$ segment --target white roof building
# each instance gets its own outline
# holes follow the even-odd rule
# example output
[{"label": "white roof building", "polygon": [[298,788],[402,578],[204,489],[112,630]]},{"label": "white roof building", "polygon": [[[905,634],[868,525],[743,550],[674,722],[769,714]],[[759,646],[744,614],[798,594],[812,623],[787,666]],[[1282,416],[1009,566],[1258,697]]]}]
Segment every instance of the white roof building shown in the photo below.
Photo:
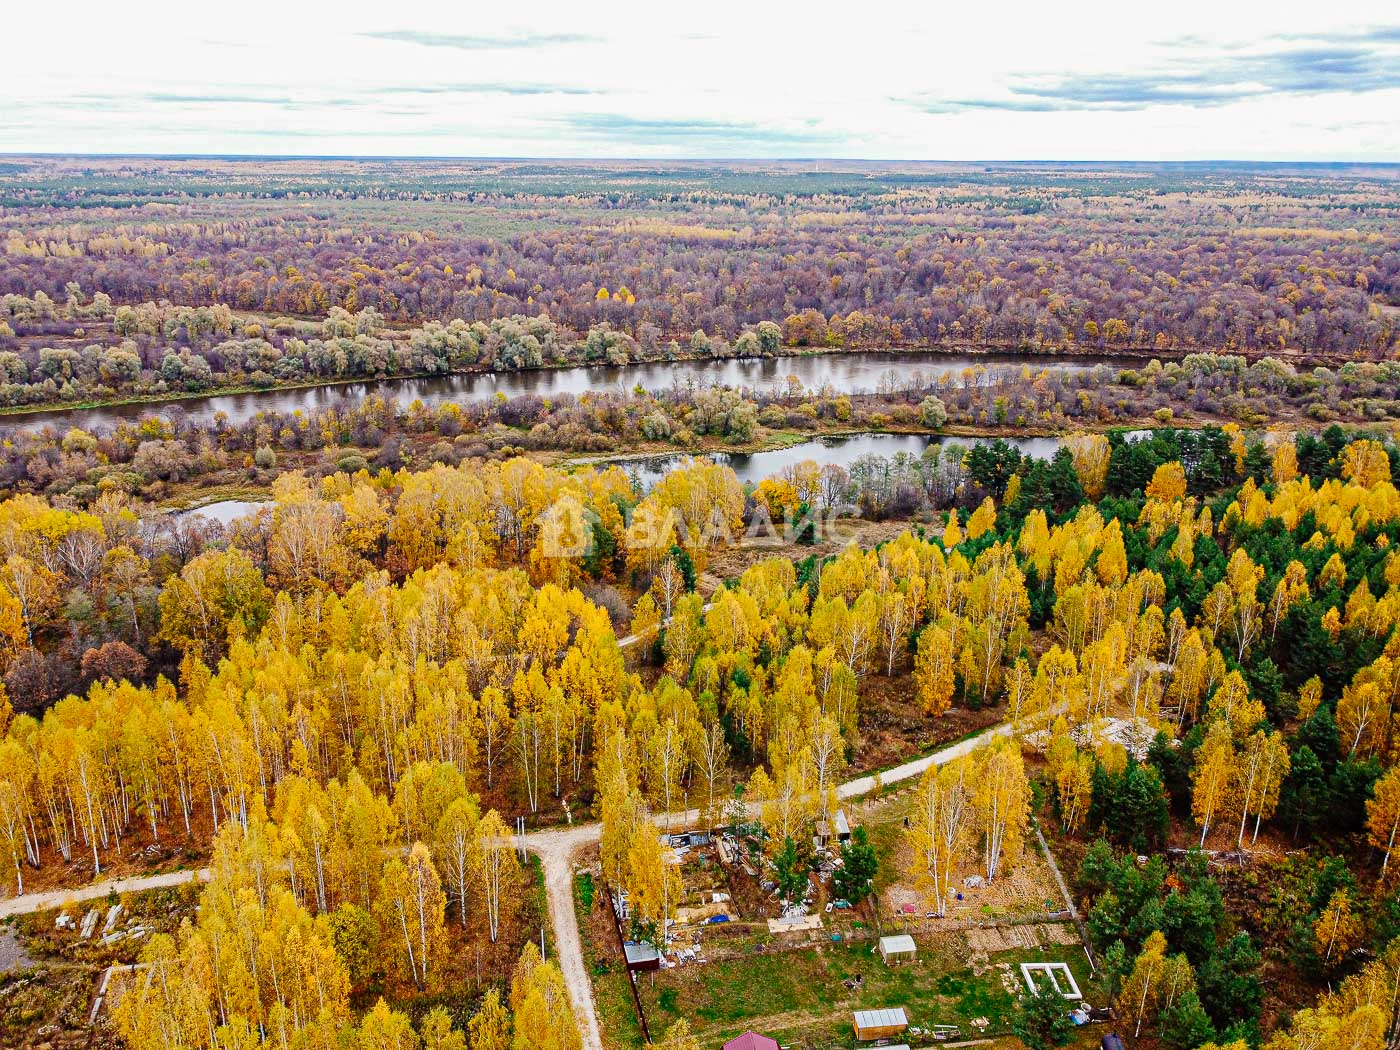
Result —
[{"label": "white roof building", "polygon": [[910,961],[916,958],[917,950],[916,944],[912,937],[906,934],[881,937],[879,943],[879,949],[881,956],[885,963]]}]

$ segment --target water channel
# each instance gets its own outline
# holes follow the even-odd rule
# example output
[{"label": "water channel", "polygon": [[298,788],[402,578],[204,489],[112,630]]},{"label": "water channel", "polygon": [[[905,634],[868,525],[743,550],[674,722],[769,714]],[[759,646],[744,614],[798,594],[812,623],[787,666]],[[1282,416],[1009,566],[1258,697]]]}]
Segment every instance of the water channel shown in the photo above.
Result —
[{"label": "water channel", "polygon": [[[780,474],[790,466],[809,459],[823,465],[835,463],[848,468],[859,458],[869,454],[890,458],[901,452],[919,458],[930,446],[965,449],[976,443],[991,442],[994,438],[930,435],[865,433],[852,435],[816,438],[786,448],[753,453],[709,453],[706,458],[732,467],[741,483],[755,483]],[[596,461],[593,465],[600,467],[615,465],[625,470],[639,491],[646,491],[688,458],[682,454],[665,454],[638,458]],[[266,505],[265,501],[224,500],[181,512],[190,515],[200,515],[225,525]],[[1060,439],[1053,437],[1027,437],[1005,439],[1025,456],[1049,460],[1060,446]]]},{"label": "water channel", "polygon": [[0,417],[0,434],[50,424],[62,429],[77,426],[94,433],[151,415],[179,413],[198,423],[213,422],[221,412],[230,424],[240,424],[262,412],[306,412],[357,404],[375,395],[394,399],[403,407],[417,400],[431,406],[447,402],[462,403],[530,394],[546,397],[595,391],[627,392],[639,387],[649,391],[724,385],[772,391],[795,381],[807,390],[852,393],[920,387],[933,378],[981,367],[991,373],[1028,367],[1034,371],[1085,372],[1099,366],[1126,367],[1130,360],[1099,356],[1055,357],[1042,355],[941,353],[931,352],[859,352],[742,360],[706,360],[483,373],[465,373],[423,378],[389,379],[192,398],[169,402],[125,404],[86,409],[51,409]]},{"label": "water channel", "polygon": [[[992,442],[994,438],[906,434],[865,433],[853,435],[816,438],[782,449],[753,453],[710,453],[707,458],[731,467],[741,483],[755,483],[779,475],[788,467],[810,459],[822,465],[835,464],[848,468],[860,457],[872,454],[889,459],[900,453],[920,458],[930,446],[966,449],[974,444]],[[651,457],[611,461],[626,471],[640,490],[645,491],[685,460],[685,455],[660,455]],[[1062,442],[1053,436],[1004,439],[1027,457],[1046,460],[1052,458]]]}]

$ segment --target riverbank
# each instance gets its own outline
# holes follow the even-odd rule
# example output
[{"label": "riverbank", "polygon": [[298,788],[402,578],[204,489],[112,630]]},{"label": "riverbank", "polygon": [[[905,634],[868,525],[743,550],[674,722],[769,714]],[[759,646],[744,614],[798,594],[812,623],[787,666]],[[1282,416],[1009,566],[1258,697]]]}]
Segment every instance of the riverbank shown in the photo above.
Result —
[{"label": "riverbank", "polygon": [[1272,356],[1300,368],[1319,366],[1335,367],[1355,359],[1346,355],[1287,349],[1214,349],[1202,347],[1160,349],[1146,346],[1078,347],[1013,345],[1009,343],[950,341],[937,343],[885,343],[877,345],[783,347],[778,354],[759,356],[716,356],[683,352],[668,358],[640,358],[621,366],[600,362],[555,362],[531,368],[509,369],[466,368],[445,372],[413,372],[319,378],[262,385],[243,383],[216,386],[196,391],[172,391],[122,395],[106,398],[48,402],[0,407],[0,419],[167,405],[225,397],[262,396],[364,384],[400,383],[496,376],[515,376],[583,369],[608,369],[732,362],[740,363],[867,355],[919,354],[934,357],[964,356],[974,358],[1018,357],[1049,364],[1137,363],[1177,361],[1192,354],[1216,353],[1242,357],[1251,362]]},{"label": "riverbank", "polygon": [[[196,391],[180,390],[0,407],[0,419],[42,418],[53,415],[166,406],[221,398],[265,397],[366,384],[407,384],[550,374],[577,370],[608,371],[692,365],[748,365],[775,362],[862,356],[927,355],[932,363],[941,358],[969,357],[970,364],[1063,366],[1074,368],[1178,360],[1192,353],[1210,352],[1200,348],[1164,350],[1133,346],[1096,348],[1033,347],[959,341],[930,344],[890,344],[832,347],[784,347],[778,354],[759,356],[717,356],[683,352],[673,357],[637,359],[621,366],[602,362],[556,362],[533,368],[507,369],[468,368],[444,372],[416,372],[315,378],[264,385],[245,383],[216,386]],[[1300,365],[1333,363],[1336,356],[1281,352],[1273,354]],[[1238,355],[1253,360],[1267,355],[1262,352],[1240,351]]]},{"label": "riverbank", "polygon": [[445,403],[468,404],[532,394],[546,399],[597,392],[629,393],[639,388],[650,392],[724,386],[756,392],[788,393],[794,381],[810,396],[822,390],[849,395],[896,389],[920,376],[929,381],[977,368],[1011,371],[1028,367],[1078,373],[1103,365],[1119,369],[1136,363],[1133,358],[1087,354],[1062,355],[1010,354],[990,349],[960,352],[886,347],[855,351],[833,349],[760,357],[682,355],[673,360],[650,360],[618,365],[597,362],[495,371],[476,369],[379,377],[341,378],[261,386],[242,385],[199,391],[182,391],[79,402],[16,406],[0,410],[7,429],[55,423],[94,431],[123,422],[134,422],[162,406],[180,406],[191,420],[210,422],[221,415],[231,424],[244,422],[263,412],[312,412],[382,396],[404,406],[419,400],[432,408]]},{"label": "riverbank", "polygon": [[[928,445],[963,445],[1004,440],[1033,458],[1050,458],[1065,435],[1044,427],[988,429],[957,425],[939,430],[891,427],[877,430],[845,427],[819,431],[768,431],[752,442],[742,444],[715,442],[683,448],[656,441],[617,455],[574,456],[564,452],[531,453],[532,458],[564,470],[617,466],[638,476],[645,488],[685,458],[711,458],[734,468],[742,481],[755,483],[764,477],[775,476],[789,463],[812,457],[820,463],[839,462],[845,464],[867,452],[887,456],[903,451],[917,456],[923,449],[880,444],[908,439]],[[215,505],[242,504],[253,510],[271,499],[271,481],[226,481],[207,486],[188,484],[161,501],[160,509],[176,513],[197,513]],[[315,453],[284,454],[282,469],[304,469],[316,463]],[[867,440],[870,447],[833,456],[829,452],[840,443]],[[1144,419],[1140,426],[1085,428],[1104,432],[1111,429],[1150,430],[1160,424]],[[1177,424],[1177,429],[1193,429],[1208,425],[1210,421]],[[813,445],[809,455],[781,456]],[[765,456],[776,457],[771,470],[761,462]],[[216,513],[210,516],[226,523],[226,514]]]}]

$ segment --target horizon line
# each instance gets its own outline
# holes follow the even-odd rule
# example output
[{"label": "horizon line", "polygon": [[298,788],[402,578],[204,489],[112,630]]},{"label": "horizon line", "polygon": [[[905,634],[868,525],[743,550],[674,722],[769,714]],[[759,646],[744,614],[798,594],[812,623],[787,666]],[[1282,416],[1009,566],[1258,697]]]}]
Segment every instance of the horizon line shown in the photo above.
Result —
[{"label": "horizon line", "polygon": [[1110,165],[1148,167],[1152,166],[1339,167],[1345,166],[1400,167],[1400,160],[1326,159],[1177,158],[1141,158],[1123,159],[1101,158],[916,158],[844,157],[816,155],[771,157],[747,155],[721,156],[678,156],[670,157],[581,155],[573,156],[486,154],[387,154],[247,153],[105,152],[0,150],[0,159],[90,159],[320,161],[427,161],[589,164],[625,163],[646,165],[764,163],[819,164],[1006,165],[1058,165],[1069,166]]}]

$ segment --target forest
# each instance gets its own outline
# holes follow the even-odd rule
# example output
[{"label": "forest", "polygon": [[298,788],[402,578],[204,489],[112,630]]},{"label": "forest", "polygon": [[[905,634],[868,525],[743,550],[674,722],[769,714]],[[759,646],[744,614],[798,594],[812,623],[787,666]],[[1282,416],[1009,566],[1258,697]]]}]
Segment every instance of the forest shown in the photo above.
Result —
[{"label": "forest", "polygon": [[[143,525],[144,507],[113,491],[85,511],[22,495],[5,502],[3,599],[11,715],[0,755],[0,837],[14,889],[100,873],[149,845],[176,839],[210,852],[214,873],[196,923],[141,950],[156,979],[123,1000],[116,1021],[130,1046],[227,1045],[230,1039],[325,1039],[352,1022],[349,997],[371,989],[408,1003],[435,989],[455,936],[497,941],[511,926],[527,883],[502,814],[592,807],[602,821],[601,872],[632,894],[635,922],[661,924],[679,895],[645,815],[679,810],[682,792],[714,822],[739,798],[753,808],[777,864],[831,804],[838,781],[861,766],[873,680],[903,680],[926,720],[988,707],[1024,734],[930,771],[920,788],[911,871],[935,903],[970,850],[992,881],[1023,853],[1035,775],[1068,843],[1086,843],[1079,879],[1092,904],[1086,920],[1118,994],[1167,1046],[1196,1047],[1180,1027],[1289,1048],[1305,1025],[1390,1025],[1388,941],[1395,935],[1389,863],[1399,808],[1393,754],[1400,500],[1391,481],[1396,446],[1338,431],[1264,443],[1237,431],[1162,431],[1147,439],[1084,434],[1047,465],[988,445],[969,454],[952,504],[931,499],[914,522],[874,549],[850,545],[819,560],[759,559],[705,600],[693,588],[718,550],[708,524],[819,500],[824,471],[813,462],[747,492],[726,468],[697,461],[643,495],[616,469],[561,472],[520,457],[489,465],[278,478],[273,508],[223,534],[216,526],[182,545]],[[1197,845],[1240,847],[1271,835],[1311,845],[1307,859],[1270,862],[1314,904],[1310,917],[1266,902],[1236,925],[1221,918],[1230,892],[1196,860],[1179,875],[1119,866],[1114,848],[1161,849],[1180,824]],[[472,1024],[517,1032],[515,1045],[578,1045],[572,1013],[553,967],[526,952],[506,990],[489,994]],[[1268,1034],[1264,975],[1342,988]],[[593,524],[590,550],[576,558],[551,557],[552,507],[567,496]],[[53,706],[31,703],[52,653],[82,649],[80,680]],[[408,1025],[406,1016],[379,1005],[355,1022],[363,1032]],[[1142,735],[1137,757],[1095,731],[1115,719]],[[425,1011],[415,1040],[452,1039],[452,1018]],[[653,639],[633,658],[618,647],[621,631]],[[246,947],[229,934],[240,925],[260,932]]]},{"label": "forest", "polygon": [[[65,382],[82,365],[40,360],[43,349],[87,355],[88,385],[207,384],[213,374],[239,372],[255,381],[455,367],[482,362],[517,368],[566,358],[659,357],[702,336],[701,352],[749,354],[787,348],[993,346],[1065,353],[1119,348],[1178,356],[1195,350],[1330,356],[1338,361],[1386,357],[1396,344],[1400,262],[1391,232],[1400,200],[1393,173],[1384,168],[1128,167],[1112,170],[915,166],[811,172],[796,166],[544,166],[427,162],[382,164],[20,159],[0,171],[0,219],[4,240],[0,349],[19,354],[24,372],[7,359],[6,382]],[[334,307],[402,327],[452,323],[395,352],[361,339],[365,326],[320,325]],[[75,286],[101,297],[81,311],[65,307]],[[307,334],[338,340],[332,348],[310,345]]]},{"label": "forest", "polygon": [[[32,965],[0,970],[0,1042],[7,1046],[457,1050],[701,1050],[766,1017],[793,1047],[850,1047],[849,1009],[905,1001],[927,1031],[950,1015],[1010,1047],[1091,1047],[1104,1029],[1073,1026],[1064,1000],[999,978],[996,967],[1059,958],[1136,1050],[1383,1050],[1400,1030],[1400,708],[1400,266],[1393,173],[1362,167],[592,164],[18,158],[0,177],[0,552],[0,965],[11,941]],[[383,392],[234,414],[187,399],[364,381],[644,363],[676,368],[668,386],[401,401]],[[685,363],[915,349],[924,356],[862,386],[701,383]],[[871,930],[911,933],[928,957],[882,977]],[[856,959],[841,996],[811,1004],[794,978]],[[898,438],[900,451],[839,458],[832,440]],[[631,974],[624,938],[667,960],[655,975]],[[737,457],[787,453],[779,467],[740,475]]]}]

